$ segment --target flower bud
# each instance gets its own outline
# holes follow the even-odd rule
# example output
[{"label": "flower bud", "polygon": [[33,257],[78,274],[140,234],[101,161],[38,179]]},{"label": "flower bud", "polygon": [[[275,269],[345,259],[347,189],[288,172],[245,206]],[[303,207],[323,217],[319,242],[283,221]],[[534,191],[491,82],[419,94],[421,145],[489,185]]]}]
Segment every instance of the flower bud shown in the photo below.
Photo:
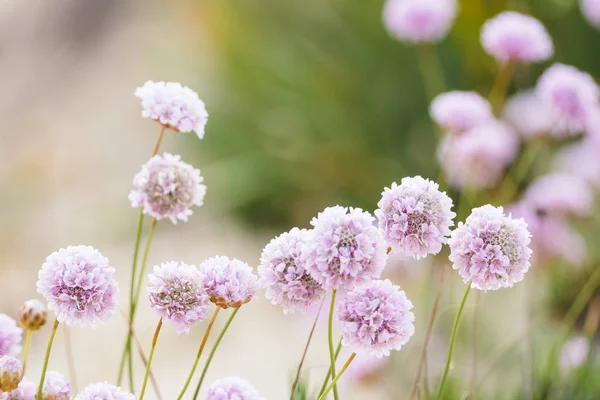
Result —
[{"label": "flower bud", "polygon": [[22,306],[19,311],[19,322],[20,326],[24,329],[33,331],[38,330],[46,323],[48,311],[47,310],[43,303],[36,299],[32,299],[25,302]]},{"label": "flower bud", "polygon": [[20,361],[14,357],[10,356],[0,356],[0,392],[4,391],[9,392],[16,389],[21,381],[23,376],[23,370],[22,365]]}]

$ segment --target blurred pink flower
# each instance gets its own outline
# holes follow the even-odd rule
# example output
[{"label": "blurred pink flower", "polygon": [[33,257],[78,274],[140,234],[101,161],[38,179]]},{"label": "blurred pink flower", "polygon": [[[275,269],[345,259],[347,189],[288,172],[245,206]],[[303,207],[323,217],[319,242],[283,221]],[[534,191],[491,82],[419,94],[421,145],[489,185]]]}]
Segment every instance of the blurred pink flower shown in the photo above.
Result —
[{"label": "blurred pink flower", "polygon": [[0,394],[4,391],[8,392],[16,390],[23,377],[23,367],[21,361],[14,357],[5,355],[0,357]]},{"label": "blurred pink flower", "polygon": [[385,367],[389,360],[388,358],[379,358],[375,356],[365,354],[361,354],[356,356],[355,360],[351,363],[346,372],[349,382],[363,382],[367,383],[380,377],[382,369]]},{"label": "blurred pink flower", "polygon": [[119,387],[117,387],[106,382],[90,384],[79,394],[75,398],[75,400],[136,400],[135,396]]},{"label": "blurred pink flower", "polygon": [[26,379],[22,379],[17,388],[10,392],[0,393],[0,400],[35,400],[37,392],[37,385],[30,381]]},{"label": "blurred pink flower", "polygon": [[69,400],[70,397],[71,385],[66,379],[63,375],[55,371],[49,371],[46,375],[43,387],[42,400]]},{"label": "blurred pink flower", "polygon": [[590,348],[589,340],[582,336],[578,336],[570,339],[566,342],[561,351],[559,362],[562,373],[567,373],[574,369],[583,365],[587,359]]},{"label": "blurred pink flower", "polygon": [[570,144],[562,147],[554,158],[554,166],[557,170],[581,177],[597,189],[600,189],[600,142],[589,137],[585,137],[582,141]]},{"label": "blurred pink flower", "polygon": [[431,103],[429,111],[431,118],[447,132],[458,133],[469,130],[479,124],[494,119],[491,106],[489,102],[476,92],[460,91],[451,91],[436,96]]},{"label": "blurred pink flower", "polygon": [[555,172],[538,178],[532,182],[525,192],[523,197],[526,202],[536,209],[548,213],[567,215],[586,216],[592,213],[594,202],[594,192],[587,182],[581,177],[567,173]]},{"label": "blurred pink flower", "polygon": [[597,28],[600,28],[600,0],[580,0],[580,5],[582,13],[586,19],[589,23]]},{"label": "blurred pink flower", "polygon": [[253,387],[245,380],[238,377],[228,377],[214,381],[208,388],[205,400],[265,400],[259,394],[254,387]]},{"label": "blurred pink flower", "polygon": [[556,124],[552,109],[546,102],[542,101],[534,91],[524,91],[516,94],[509,98],[503,110],[503,119],[508,123],[525,139],[530,139],[543,136],[555,136],[561,133],[554,129]]},{"label": "blurred pink flower", "polygon": [[446,36],[452,25],[457,13],[458,6],[456,0],[387,0],[384,6],[383,15],[383,21],[389,33],[399,40],[415,43],[426,42],[437,42]]},{"label": "blurred pink flower", "polygon": [[23,330],[19,328],[16,321],[12,318],[5,314],[0,313],[0,356],[16,356],[20,353],[22,349],[21,345]]}]

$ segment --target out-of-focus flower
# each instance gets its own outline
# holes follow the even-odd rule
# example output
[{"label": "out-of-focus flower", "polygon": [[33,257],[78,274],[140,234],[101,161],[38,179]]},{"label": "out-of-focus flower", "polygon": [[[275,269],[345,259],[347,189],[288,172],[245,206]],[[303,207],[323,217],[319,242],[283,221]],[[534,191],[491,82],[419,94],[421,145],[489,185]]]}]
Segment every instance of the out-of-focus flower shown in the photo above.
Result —
[{"label": "out-of-focus flower", "polygon": [[226,378],[218,379],[209,386],[207,392],[205,399],[208,400],[264,400],[254,388],[245,380],[238,377],[230,377]]},{"label": "out-of-focus flower", "polygon": [[22,379],[17,388],[9,392],[0,393],[0,400],[35,400],[37,390],[37,386],[32,382],[26,379]]},{"label": "out-of-focus flower", "polygon": [[349,208],[337,206],[327,208],[311,221],[313,228],[301,253],[306,268],[314,279],[326,289],[350,289],[373,278],[378,278],[381,274],[387,261],[386,246],[381,232],[373,225],[374,219],[369,213],[357,208]]},{"label": "out-of-focus flower", "polygon": [[42,400],[69,400],[70,396],[71,385],[62,374],[54,371],[49,371],[46,375],[43,387],[42,396]]},{"label": "out-of-focus flower", "polygon": [[16,390],[23,377],[23,368],[21,362],[13,356],[0,356],[0,393],[3,391],[8,392]]},{"label": "out-of-focus flower", "polygon": [[79,394],[75,398],[75,400],[134,400],[136,399],[134,395],[120,388],[105,382],[99,383],[92,384],[88,386]]},{"label": "out-of-focus flower", "polygon": [[0,356],[17,356],[22,350],[21,344],[23,331],[18,326],[15,320],[7,315],[0,313]]},{"label": "out-of-focus flower", "polygon": [[449,241],[451,252],[449,259],[453,262],[453,268],[457,270],[465,282],[471,281],[473,288],[484,290],[496,290],[502,287],[510,287],[523,279],[530,266],[530,259],[532,252],[529,247],[531,235],[528,230],[526,222],[522,219],[515,219],[505,215],[502,207],[494,207],[489,204],[481,207],[473,209],[471,214],[464,223],[460,222],[453,232]]},{"label": "out-of-focus flower", "polygon": [[47,320],[47,316],[48,312],[46,307],[43,303],[36,299],[32,299],[25,302],[21,307],[19,311],[19,323],[22,328],[33,331],[38,330],[45,324]]},{"label": "out-of-focus flower", "polygon": [[257,277],[249,265],[237,259],[230,259],[224,256],[217,256],[206,260],[200,265],[200,269],[203,274],[203,284],[211,301],[218,306],[225,309],[229,307],[238,308],[252,299],[255,295],[258,288]]},{"label": "out-of-focus flower", "polygon": [[600,190],[600,143],[592,138],[586,137],[582,141],[561,147],[554,160],[554,167],[559,171],[578,176],[586,180],[591,185]]},{"label": "out-of-focus flower", "polygon": [[550,106],[539,98],[535,91],[524,91],[513,95],[506,103],[503,113],[503,117],[525,140],[537,137],[562,135],[560,131],[555,130],[556,125],[556,121],[553,115],[553,111]]},{"label": "out-of-focus flower", "polygon": [[161,318],[165,318],[175,325],[177,334],[188,333],[193,325],[206,317],[208,306],[208,296],[203,285],[203,276],[195,266],[191,266],[174,261],[163,263],[159,266],[155,266],[153,274],[150,274],[148,288],[150,305]]},{"label": "out-of-focus flower", "polygon": [[325,291],[311,276],[305,268],[300,253],[305,243],[308,232],[294,227],[291,231],[284,233],[273,239],[264,249],[261,256],[261,260],[258,270],[260,277],[259,284],[266,288],[266,296],[273,304],[281,306],[286,314],[291,313],[297,310],[303,311],[312,306],[325,296]]},{"label": "out-of-focus flower", "polygon": [[428,42],[436,42],[444,38],[450,29],[457,13],[458,7],[456,0],[389,0],[384,4],[383,16],[383,20],[386,27],[392,36],[399,40],[415,43]]},{"label": "out-of-focus flower", "polygon": [[580,5],[582,13],[586,19],[589,23],[597,28],[600,28],[600,0],[580,0]]},{"label": "out-of-focus flower", "polygon": [[162,156],[156,155],[143,165],[141,170],[134,178],[133,183],[135,187],[128,196],[133,208],[142,207],[144,213],[158,219],[168,218],[175,224],[179,220],[186,221],[193,212],[191,206],[202,206],[206,192],[206,186],[202,184],[203,180],[199,170],[181,160],[180,155],[174,155],[165,152]]},{"label": "out-of-focus flower", "polygon": [[512,11],[507,11],[501,13],[485,22],[481,30],[481,43],[485,51],[500,62],[505,63],[510,62],[527,63],[544,61],[552,56],[553,52],[553,46],[551,38],[542,23],[533,17]]},{"label": "out-of-focus flower", "polygon": [[447,132],[456,133],[460,133],[473,128],[477,125],[494,119],[491,106],[489,102],[476,92],[460,91],[451,91],[436,96],[431,103],[429,111],[431,118]]},{"label": "out-of-focus flower", "polygon": [[446,135],[442,140],[438,149],[438,160],[450,184],[455,187],[470,187],[474,189],[481,189],[493,187],[499,182],[504,170],[515,157],[518,149],[518,138],[512,129],[506,124],[496,121],[491,121],[480,125],[460,135]]},{"label": "out-of-focus flower", "polygon": [[438,184],[429,180],[417,176],[403,178],[399,186],[394,182],[390,188],[385,188],[375,214],[379,222],[379,227],[382,231],[387,242],[394,249],[403,250],[417,259],[423,258],[429,254],[438,254],[450,233],[450,227],[454,224],[453,219],[456,215],[452,210],[452,200],[444,193],[440,192]]},{"label": "out-of-focus flower", "polygon": [[159,82],[147,81],[143,86],[139,87],[135,90],[135,96],[141,99],[143,108],[142,115],[145,118],[150,118],[158,122],[165,127],[184,133],[194,131],[201,140],[204,135],[204,131],[208,116],[204,103],[199,99],[198,94],[187,87],[175,82]]},{"label": "out-of-focus flower", "polygon": [[400,350],[402,346],[406,344],[414,333],[414,315],[410,310],[414,307],[399,286],[395,285],[387,280],[374,280],[349,292],[344,299],[338,306],[338,318],[342,323],[343,334],[342,345],[354,347],[358,353],[364,353],[377,357],[389,356],[391,350]]},{"label": "out-of-focus flower", "polygon": [[586,122],[590,115],[598,106],[599,89],[593,78],[588,74],[574,67],[561,64],[555,64],[544,72],[537,82],[536,93],[542,101],[546,102],[552,110],[556,122],[555,130],[569,134],[581,133],[586,127]]},{"label": "out-of-focus flower", "polygon": [[104,323],[109,320],[116,308],[116,300],[118,289],[114,276],[115,269],[109,266],[109,260],[102,255],[99,251],[89,246],[70,246],[65,249],[61,249],[49,255],[39,271],[37,285],[38,293],[42,294],[48,302],[48,309],[55,312],[59,322],[63,322],[70,326],[95,327],[98,322]]},{"label": "out-of-focus flower", "polygon": [[590,349],[589,341],[584,336],[579,336],[569,339],[565,344],[561,350],[559,362],[560,368],[563,373],[567,373],[583,365],[587,359]]},{"label": "out-of-focus flower", "polygon": [[525,201],[538,210],[548,213],[567,214],[579,216],[583,216],[590,215],[593,209],[594,201],[594,194],[592,189],[584,179],[578,176],[566,173],[555,172],[538,178],[527,188],[524,194]]},{"label": "out-of-focus flower", "polygon": [[381,379],[381,372],[385,367],[389,359],[382,357],[379,358],[371,355],[362,354],[356,356],[355,360],[349,366],[345,374],[348,378],[348,381],[362,383],[369,383]]}]

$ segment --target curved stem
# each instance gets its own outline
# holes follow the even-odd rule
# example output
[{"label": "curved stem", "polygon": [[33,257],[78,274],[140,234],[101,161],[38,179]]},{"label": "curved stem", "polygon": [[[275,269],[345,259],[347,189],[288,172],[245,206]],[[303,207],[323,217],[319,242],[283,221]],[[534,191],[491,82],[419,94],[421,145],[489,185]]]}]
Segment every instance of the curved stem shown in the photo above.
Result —
[{"label": "curved stem", "polygon": [[143,399],[145,393],[152,361],[157,341],[162,325],[162,318],[160,318],[155,331],[149,356],[144,378],[140,395],[139,400]]},{"label": "curved stem", "polygon": [[159,135],[152,154],[152,157],[156,155],[158,153],[163,136],[166,129],[164,126],[161,126],[161,131],[160,129]]},{"label": "curved stem", "polygon": [[177,400],[181,400],[183,397],[190,383],[202,354],[208,338],[213,326],[216,319],[222,307],[217,306],[210,320],[206,330],[200,346],[195,360],[192,368],[185,383],[185,384],[178,397]]},{"label": "curved stem", "polygon": [[[318,394],[319,397],[323,394],[327,387],[327,385],[331,376],[331,365],[328,370],[327,374]],[[342,338],[340,337],[335,353],[335,359],[336,361],[338,357],[341,350],[342,344]]]},{"label": "curved stem", "polygon": [[459,324],[471,287],[471,282],[469,281],[461,303],[453,326],[449,349],[446,364],[440,385],[438,392],[437,399],[441,399],[449,371],[451,363],[453,352]]},{"label": "curved stem", "polygon": [[336,384],[334,383],[338,380],[335,379],[336,375],[335,363],[336,361],[333,344],[333,317],[335,309],[336,289],[332,290],[331,299],[328,322],[328,339],[330,359],[330,368],[333,386],[334,399],[338,400],[339,397]]},{"label": "curved stem", "polygon": [[56,332],[59,323],[58,319],[55,319],[49,339],[47,346],[39,385],[37,393],[36,400],[42,400],[42,396],[43,388],[48,365],[52,347]]},{"label": "curved stem", "polygon": [[355,357],[357,353],[352,353],[340,371],[340,373],[334,378],[332,382],[322,395],[317,399],[320,400],[324,400],[327,394],[333,389],[335,390],[335,387],[337,382],[341,377]]},{"label": "curved stem", "polygon": [[26,333],[24,346],[23,355],[23,360],[22,364],[23,370],[23,374],[25,374],[28,357],[30,348],[32,333],[34,332],[30,329],[26,329]]}]

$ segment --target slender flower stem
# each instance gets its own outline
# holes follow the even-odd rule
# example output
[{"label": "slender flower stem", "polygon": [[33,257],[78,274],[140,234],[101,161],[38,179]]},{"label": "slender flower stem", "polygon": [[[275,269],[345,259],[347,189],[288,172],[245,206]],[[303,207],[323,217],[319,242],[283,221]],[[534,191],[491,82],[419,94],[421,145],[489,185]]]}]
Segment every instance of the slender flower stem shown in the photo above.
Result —
[{"label": "slender flower stem", "polygon": [[313,324],[308,337],[297,371],[292,386],[291,391],[290,400],[294,400],[294,394],[301,375],[301,370],[308,350],[314,333],[325,299],[324,298],[320,305],[318,310]]},{"label": "slender flower stem", "polygon": [[195,360],[192,368],[185,383],[185,384],[178,397],[177,400],[181,400],[183,397],[192,379],[198,364],[211,331],[215,321],[222,307],[217,306],[210,320],[206,330],[200,346]]},{"label": "slender flower stem", "polygon": [[153,337],[151,349],[150,351],[147,365],[144,378],[140,395],[139,400],[143,399],[146,389],[148,379],[156,345],[158,338],[162,325],[162,318],[160,318],[158,323]]},{"label": "slender flower stem", "polygon": [[327,394],[333,389],[335,390],[335,387],[337,382],[341,377],[355,357],[357,353],[352,353],[346,362],[343,366],[338,375],[334,378],[332,382],[322,395],[317,399],[320,400],[324,400]]},{"label": "slender flower stem", "polygon": [[47,370],[48,365],[52,347],[55,336],[59,323],[58,319],[55,319],[51,332],[47,346],[39,385],[37,393],[36,400],[42,400],[43,387]]},{"label": "slender flower stem", "polygon": [[[143,351],[143,347],[134,331],[132,329],[131,334],[136,347],[137,347],[139,356],[143,362],[144,368],[148,368],[148,360],[146,356]],[[157,381],[153,373],[151,367],[150,369],[149,378],[154,389],[157,400],[162,400],[162,396],[161,396]]]},{"label": "slender flower stem", "polygon": [[477,291],[475,295],[475,307],[473,311],[472,341],[472,355],[471,378],[471,386],[469,400],[476,400],[477,373],[478,349],[478,321],[479,317],[480,295],[480,291]]},{"label": "slender flower stem", "polygon": [[150,248],[152,243],[153,237],[157,223],[156,218],[153,218],[148,234],[146,245],[138,278],[136,290],[134,296],[133,311],[134,315],[137,308],[137,302],[138,304],[142,284],[144,279]]},{"label": "slender flower stem", "polygon": [[427,356],[427,349],[433,330],[433,328],[443,288],[445,276],[446,264],[444,263],[441,268],[440,276],[437,290],[430,315],[424,341],[423,347],[417,368],[417,374],[409,398],[411,400],[416,396],[422,372]]},{"label": "slender flower stem", "polygon": [[330,308],[328,322],[328,339],[330,359],[330,367],[331,375],[333,382],[333,387],[334,399],[338,400],[339,398],[337,387],[334,382],[338,381],[335,379],[336,375],[335,365],[336,359],[334,351],[333,340],[333,316],[335,308],[336,290],[332,290]]},{"label": "slender flower stem", "polygon": [[157,141],[154,148],[152,155],[152,157],[156,155],[158,153],[162,139],[164,135],[165,130],[166,130],[165,126],[161,126],[161,129],[158,136]]},{"label": "slender flower stem", "polygon": [[[318,394],[319,397],[323,394],[327,387],[327,385],[331,376],[331,366],[330,366],[327,373],[324,381],[322,385]],[[339,339],[335,354],[335,359],[336,361],[338,357],[341,350],[342,344],[342,338]]]},{"label": "slender flower stem", "polygon": [[[417,46],[417,56],[422,79],[428,102],[430,103],[436,95],[443,92],[445,87],[445,79],[443,69],[439,57],[436,46],[432,44],[422,44]],[[442,137],[442,132],[439,126],[434,123],[433,128],[435,134],[438,139]]]},{"label": "slender flower stem", "polygon": [[503,103],[505,98],[507,89],[511,79],[514,73],[516,65],[514,62],[508,62],[500,67],[488,98],[496,115],[500,112]]},{"label": "slender flower stem", "polygon": [[440,385],[438,392],[437,399],[441,400],[446,381],[449,371],[452,359],[453,352],[454,350],[454,346],[460,321],[468,295],[471,289],[471,281],[468,281],[466,289],[461,303],[453,326],[449,349],[446,364]]},{"label": "slender flower stem", "polygon": [[34,332],[30,329],[26,329],[26,333],[24,346],[23,355],[23,360],[22,364],[23,370],[23,375],[26,371],[26,367],[30,348],[32,333]]},{"label": "slender flower stem", "polygon": [[201,374],[199,381],[196,387],[193,399],[196,400],[200,390],[202,384],[211,362],[214,355],[219,345],[231,323],[238,312],[240,308],[235,308],[225,325],[221,331],[218,337],[210,352]]},{"label": "slender flower stem", "polygon": [[65,352],[67,363],[67,367],[68,369],[71,386],[72,391],[76,393],[78,392],[77,378],[76,370],[74,364],[74,360],[72,352],[72,345],[70,331],[68,326],[64,326],[65,344]]}]

